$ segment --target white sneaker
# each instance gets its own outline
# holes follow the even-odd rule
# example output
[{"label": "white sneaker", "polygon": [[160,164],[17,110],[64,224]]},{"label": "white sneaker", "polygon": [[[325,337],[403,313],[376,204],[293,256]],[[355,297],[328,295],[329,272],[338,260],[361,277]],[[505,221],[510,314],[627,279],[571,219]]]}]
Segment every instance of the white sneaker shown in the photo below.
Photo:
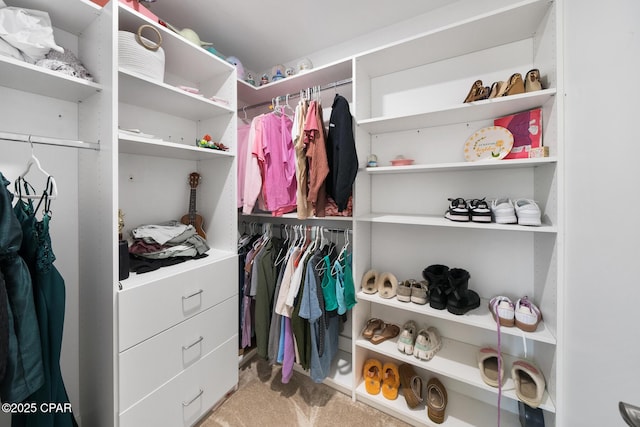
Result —
[{"label": "white sneaker", "polygon": [[539,308],[526,296],[525,297],[518,299],[515,304],[515,308],[514,312],[515,316],[515,323],[517,327],[527,332],[535,332],[542,319],[542,315]]},{"label": "white sneaker", "polygon": [[493,215],[494,222],[500,224],[513,224],[518,222],[513,202],[508,198],[501,198],[491,201],[491,211]]},{"label": "white sneaker", "polygon": [[519,199],[515,201],[515,209],[517,217],[517,221],[519,225],[540,226],[541,224],[541,213],[540,209],[535,201],[528,199]]}]

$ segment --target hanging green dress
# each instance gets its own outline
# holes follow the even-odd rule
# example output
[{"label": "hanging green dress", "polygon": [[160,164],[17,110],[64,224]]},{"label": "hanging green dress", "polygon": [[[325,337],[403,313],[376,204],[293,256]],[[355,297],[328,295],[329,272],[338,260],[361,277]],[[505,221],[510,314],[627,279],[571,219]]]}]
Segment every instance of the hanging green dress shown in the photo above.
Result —
[{"label": "hanging green dress", "polygon": [[[22,227],[23,241],[19,252],[27,264],[32,276],[34,299],[40,332],[45,381],[43,386],[27,398],[26,402],[35,402],[40,410],[41,403],[54,403],[59,404],[51,410],[36,412],[32,414],[21,414],[12,416],[12,427],[66,427],[77,426],[63,381],[60,366],[60,357],[64,324],[65,304],[65,282],[54,265],[55,257],[52,249],[49,231],[50,214],[48,194],[46,189],[35,210],[31,201],[19,200],[13,209]],[[36,215],[41,202],[44,206],[42,220],[38,222]],[[26,181],[23,188],[28,192],[33,189]],[[49,181],[46,188],[51,188]]]},{"label": "hanging green dress", "polygon": [[12,209],[13,194],[6,188],[9,182],[0,172],[0,274],[6,290],[5,305],[7,312],[7,330],[8,346],[0,351],[5,367],[4,374],[0,381],[0,397],[2,402],[15,403],[21,402],[41,387],[44,381],[40,334],[37,320],[30,272],[23,258],[18,254],[22,241],[22,232],[20,224]]}]

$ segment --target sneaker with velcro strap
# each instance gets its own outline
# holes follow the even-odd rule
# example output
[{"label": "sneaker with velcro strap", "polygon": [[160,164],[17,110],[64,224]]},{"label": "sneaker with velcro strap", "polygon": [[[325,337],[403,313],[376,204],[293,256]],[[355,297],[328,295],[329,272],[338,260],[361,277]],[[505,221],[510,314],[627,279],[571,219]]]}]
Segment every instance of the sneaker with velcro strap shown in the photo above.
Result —
[{"label": "sneaker with velcro strap", "polygon": [[468,201],[468,207],[470,220],[474,222],[490,223],[492,219],[491,211],[487,202],[483,199],[472,199]]},{"label": "sneaker with velcro strap", "polygon": [[469,211],[467,202],[462,198],[449,198],[449,207],[447,211],[444,216],[448,219],[454,221],[464,222],[468,222],[470,219]]}]

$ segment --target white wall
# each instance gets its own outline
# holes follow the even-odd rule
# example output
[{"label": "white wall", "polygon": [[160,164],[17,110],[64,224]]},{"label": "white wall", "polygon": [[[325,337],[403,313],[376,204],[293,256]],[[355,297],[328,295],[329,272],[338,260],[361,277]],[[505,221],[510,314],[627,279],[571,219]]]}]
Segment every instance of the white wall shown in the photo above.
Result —
[{"label": "white wall", "polygon": [[636,268],[640,259],[640,224],[640,170],[635,154],[638,144],[636,124],[640,121],[638,103],[640,96],[640,3],[636,0],[613,0],[608,2],[565,0],[565,87],[566,196],[566,326],[565,419],[564,426],[623,426],[616,404],[620,399],[640,406],[640,344],[638,340],[640,288],[640,279]]}]

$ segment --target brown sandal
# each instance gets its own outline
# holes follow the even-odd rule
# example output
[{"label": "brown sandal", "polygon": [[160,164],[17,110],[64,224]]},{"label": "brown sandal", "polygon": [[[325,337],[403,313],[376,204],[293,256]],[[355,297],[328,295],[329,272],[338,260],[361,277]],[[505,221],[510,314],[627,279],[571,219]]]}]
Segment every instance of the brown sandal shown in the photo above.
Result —
[{"label": "brown sandal", "polygon": [[464,103],[472,102],[478,100],[481,93],[486,88],[484,88],[482,80],[476,80],[473,84],[467,96],[464,101]]},{"label": "brown sandal", "polygon": [[371,318],[373,319],[369,319],[362,333],[363,337],[369,340],[373,337],[375,332],[383,328],[385,324],[381,319],[375,318]]},{"label": "brown sandal", "polygon": [[524,82],[520,73],[515,73],[508,79],[507,87],[504,92],[502,96],[507,96],[511,95],[520,94],[525,92]]},{"label": "brown sandal", "polygon": [[395,338],[399,335],[400,331],[400,326],[393,324],[386,324],[385,322],[383,329],[379,334],[375,334],[370,340],[373,344],[378,344],[389,339]]},{"label": "brown sandal", "polygon": [[413,409],[420,405],[424,401],[423,394],[422,378],[417,375],[411,365],[404,363],[398,367],[400,377],[403,395],[409,408]]},{"label": "brown sandal", "polygon": [[506,83],[503,81],[499,81],[493,83],[490,90],[489,99],[496,98],[502,96],[503,96],[504,92],[507,87]]},{"label": "brown sandal", "polygon": [[542,85],[540,79],[540,74],[538,69],[531,69],[526,75],[524,84],[525,88],[525,92],[530,92],[535,91],[542,90]]}]

